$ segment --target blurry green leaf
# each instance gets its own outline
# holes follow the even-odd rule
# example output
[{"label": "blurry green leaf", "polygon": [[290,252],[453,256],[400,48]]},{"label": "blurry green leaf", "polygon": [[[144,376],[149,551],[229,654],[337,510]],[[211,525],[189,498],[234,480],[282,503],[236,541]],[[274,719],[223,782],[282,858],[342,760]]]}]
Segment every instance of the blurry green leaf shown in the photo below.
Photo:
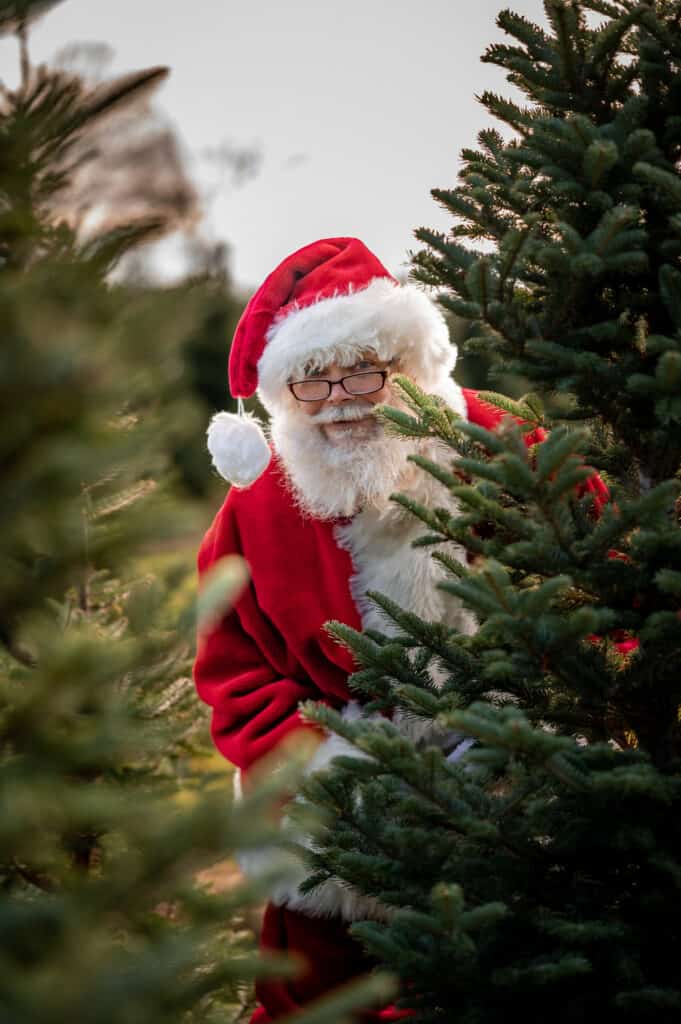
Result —
[{"label": "blurry green leaf", "polygon": [[196,603],[197,627],[202,632],[208,631],[216,625],[225,614],[230,610],[249,580],[249,569],[246,560],[235,553],[219,559],[206,574]]}]

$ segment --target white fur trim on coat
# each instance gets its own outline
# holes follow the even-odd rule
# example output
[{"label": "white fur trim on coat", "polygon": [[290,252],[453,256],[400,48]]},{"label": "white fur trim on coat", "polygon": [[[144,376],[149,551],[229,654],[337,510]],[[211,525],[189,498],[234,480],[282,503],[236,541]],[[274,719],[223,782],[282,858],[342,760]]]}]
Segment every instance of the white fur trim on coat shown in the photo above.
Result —
[{"label": "white fur trim on coat", "polygon": [[[275,870],[285,869],[285,877],[273,885],[269,893],[271,903],[318,917],[339,916],[347,921],[370,919],[387,920],[390,911],[376,899],[364,895],[355,888],[337,879],[330,879],[307,893],[301,893],[299,887],[311,872],[302,859],[272,847],[241,850],[236,853],[236,860],[244,874],[251,879],[260,879]],[[368,759],[369,755],[365,754],[336,734],[331,734],[318,747],[305,768],[305,774],[309,775],[329,767],[335,757],[342,755]],[[352,700],[343,710],[342,717],[353,722],[362,717],[360,705]],[[303,847],[313,851],[314,843],[310,835],[300,834],[295,839]],[[235,799],[241,799],[240,772],[235,775]],[[283,824],[290,826],[290,818],[284,817]]]},{"label": "white fur trim on coat", "polygon": [[[424,524],[400,506],[393,503],[383,510],[368,508],[360,512],[347,524],[334,528],[336,542],[350,553],[355,571],[350,580],[350,590],[361,617],[362,629],[379,631],[387,635],[396,635],[400,629],[366,596],[368,591],[376,591],[423,619],[447,624],[459,633],[471,635],[478,629],[475,619],[459,599],[440,590],[437,585],[447,578],[447,572],[440,562],[432,557],[433,547],[413,547],[413,542],[427,531]],[[457,511],[456,503],[445,486],[415,466],[411,466],[398,489],[430,508],[437,506]],[[398,711],[393,718],[393,724],[414,742],[443,739],[445,734],[441,728],[426,720],[407,716]],[[423,454],[435,461],[443,456],[438,441],[428,441],[423,446]],[[445,667],[434,661],[429,670],[434,682],[442,684],[446,677]],[[447,544],[447,553],[465,565],[465,551],[456,545]]]},{"label": "white fur trim on coat", "polygon": [[415,379],[424,390],[431,391],[442,378],[450,374],[456,362],[456,349],[450,342],[448,328],[442,312],[422,290],[414,285],[400,285],[388,278],[375,278],[364,288],[346,294],[323,298],[309,306],[293,310],[283,319],[275,320],[268,330],[266,346],[258,363],[258,390],[262,402],[271,413],[289,397],[285,382],[304,373],[306,367],[321,369],[332,362],[351,366],[360,352],[370,351],[380,360],[399,358],[401,370]]}]

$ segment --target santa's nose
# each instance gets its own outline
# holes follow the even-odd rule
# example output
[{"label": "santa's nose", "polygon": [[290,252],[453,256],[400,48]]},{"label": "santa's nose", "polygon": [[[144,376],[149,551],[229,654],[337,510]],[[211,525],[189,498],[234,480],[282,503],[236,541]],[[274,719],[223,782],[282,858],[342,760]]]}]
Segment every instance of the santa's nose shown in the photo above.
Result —
[{"label": "santa's nose", "polygon": [[327,401],[332,404],[336,404],[353,398],[354,396],[349,395],[344,389],[339,380],[331,384],[331,391]]}]

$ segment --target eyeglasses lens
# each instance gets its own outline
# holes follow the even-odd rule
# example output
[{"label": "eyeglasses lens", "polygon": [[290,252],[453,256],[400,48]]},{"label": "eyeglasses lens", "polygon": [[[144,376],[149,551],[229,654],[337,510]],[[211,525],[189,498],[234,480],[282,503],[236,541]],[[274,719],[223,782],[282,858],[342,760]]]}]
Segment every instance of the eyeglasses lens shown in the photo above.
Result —
[{"label": "eyeglasses lens", "polygon": [[303,380],[292,385],[293,392],[296,398],[303,401],[316,401],[326,399],[329,393],[328,383],[323,380]]},{"label": "eyeglasses lens", "polygon": [[378,372],[369,372],[353,375],[345,378],[344,385],[346,390],[353,395],[367,394],[380,390],[383,385],[383,375]]}]

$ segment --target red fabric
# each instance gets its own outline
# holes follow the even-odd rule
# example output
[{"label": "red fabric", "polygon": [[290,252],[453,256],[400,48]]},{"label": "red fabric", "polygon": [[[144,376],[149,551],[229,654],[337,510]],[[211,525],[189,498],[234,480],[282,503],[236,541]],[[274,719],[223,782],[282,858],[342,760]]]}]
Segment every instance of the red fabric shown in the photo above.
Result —
[{"label": "red fabric", "polygon": [[[377,964],[348,933],[346,923],[337,918],[312,918],[299,912],[268,904],[265,912],[260,943],[261,951],[296,953],[305,964],[299,976],[285,980],[264,980],[256,983],[256,995],[261,1005],[251,1018],[251,1024],[266,1024],[298,1009],[336,988],[369,972]],[[357,1020],[367,1024],[393,1021],[409,1016],[409,1011],[399,1011],[391,1006],[380,1010],[357,1013]]]},{"label": "red fabric", "polygon": [[266,344],[266,335],[275,318],[284,317],[294,308],[303,308],[321,299],[363,289],[376,277],[394,278],[362,242],[355,238],[331,238],[319,240],[300,249],[284,259],[266,279],[249,301],[238,323],[230,351],[229,370],[230,392],[233,397],[247,398],[254,394],[258,384],[257,365]]},{"label": "red fabric", "polygon": [[[489,430],[494,430],[507,414],[502,410],[481,400],[475,391],[468,389],[462,389],[466,400],[469,420]],[[593,514],[597,518],[610,499],[610,493],[606,485],[594,469],[592,475],[577,486],[577,495],[581,497],[586,494],[591,494],[593,503]],[[616,648],[623,656],[639,649],[640,641],[621,630],[612,632],[611,636]],[[525,443],[529,446],[544,441],[548,435],[544,429],[540,427],[524,435]],[[628,555],[611,550],[608,557],[628,560]],[[601,638],[592,634],[588,639],[593,643],[601,643]],[[514,417],[519,424],[523,421]]]},{"label": "red fabric", "polygon": [[[503,410],[481,399],[475,390],[463,388],[462,391],[466,402],[468,418],[471,422],[493,432],[509,414]],[[547,433],[543,428],[539,427],[524,435],[524,440],[528,447],[546,439]],[[524,422],[516,417],[511,417],[519,423]]]},{"label": "red fabric", "polygon": [[197,560],[200,578],[221,556],[236,552],[246,557],[251,569],[251,582],[234,609],[210,632],[199,636],[193,674],[199,696],[213,708],[211,731],[215,744],[228,760],[244,770],[270,751],[289,733],[302,725],[297,708],[300,700],[325,700],[333,707],[342,707],[350,698],[346,676],[357,668],[351,654],[322,629],[327,620],[337,619],[360,630],[362,624],[348,587],[353,564],[348,553],[337,546],[333,536],[333,523],[303,517],[292,502],[276,458],[264,473],[248,490],[231,489],[201,544]]},{"label": "red fabric", "polygon": [[[495,430],[508,414],[503,410],[486,402],[482,401],[474,390],[462,388],[467,406],[468,417],[470,421],[491,431]],[[609,492],[607,487],[594,469],[592,475],[577,486],[577,495],[581,497],[586,494],[591,494],[593,502],[594,514],[598,517],[604,505],[609,501]],[[528,447],[541,442],[547,438],[547,433],[542,427],[538,427],[524,435],[524,441]],[[524,422],[516,417],[512,417],[519,423]]]}]

